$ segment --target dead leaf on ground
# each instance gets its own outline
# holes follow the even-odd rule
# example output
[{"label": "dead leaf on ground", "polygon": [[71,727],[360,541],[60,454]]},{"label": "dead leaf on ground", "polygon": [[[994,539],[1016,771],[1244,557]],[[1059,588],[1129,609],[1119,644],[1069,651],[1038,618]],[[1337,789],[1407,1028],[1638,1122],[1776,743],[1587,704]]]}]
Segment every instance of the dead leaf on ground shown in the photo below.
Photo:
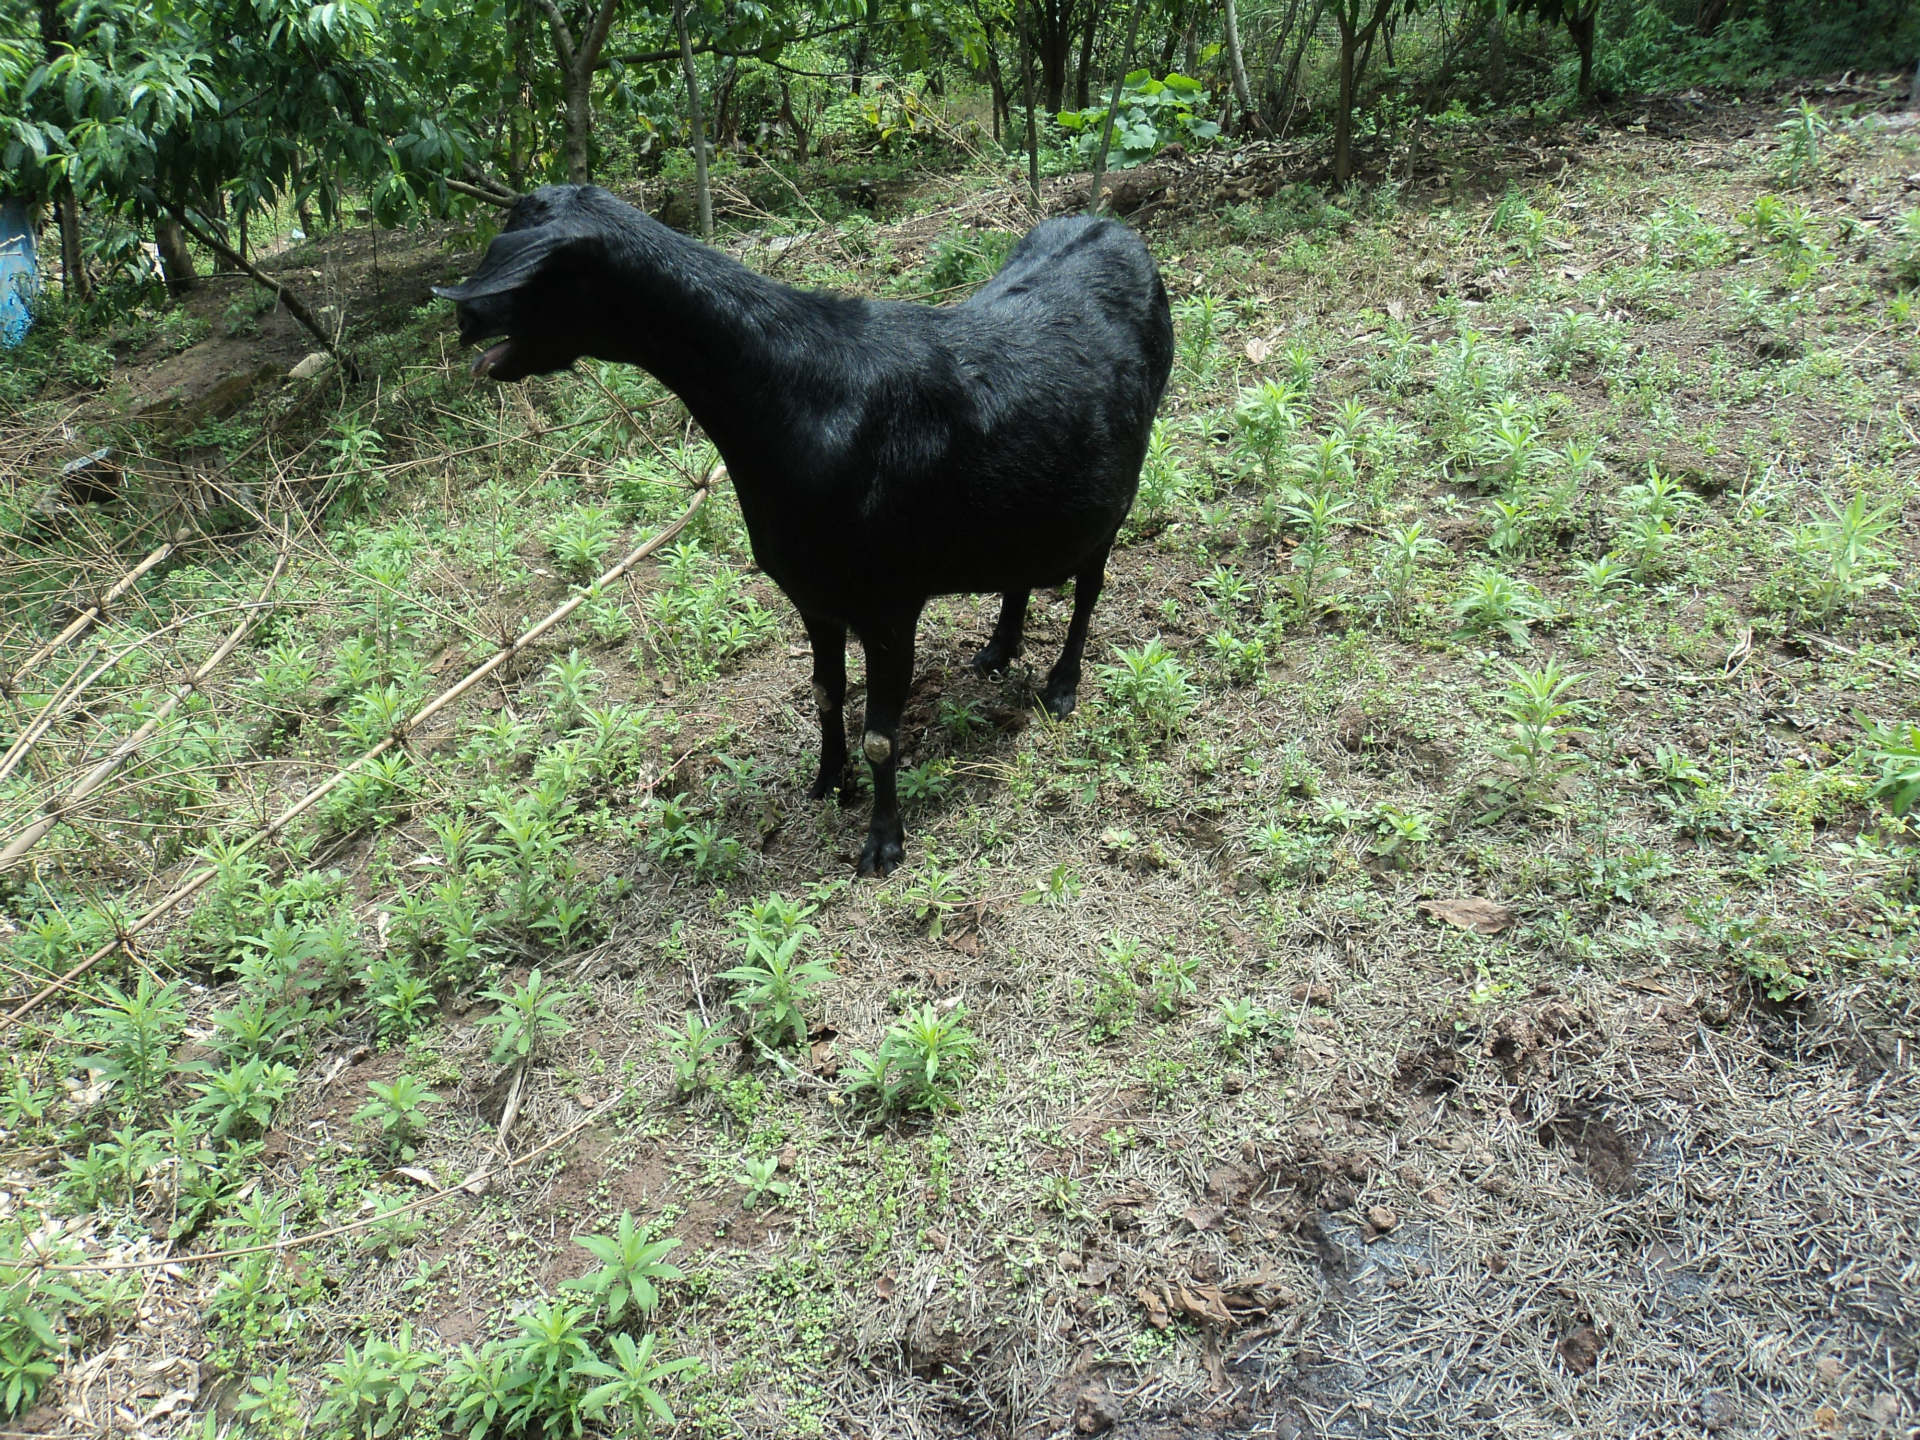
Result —
[{"label": "dead leaf on ground", "polygon": [[1509,908],[1482,897],[1464,896],[1420,902],[1416,908],[1446,923],[1485,936],[1496,935],[1513,924],[1514,914]]},{"label": "dead leaf on ground", "polygon": [[1246,343],[1244,350],[1247,360],[1256,365],[1263,364],[1272,352],[1271,341],[1257,336]]},{"label": "dead leaf on ground", "polygon": [[1592,1371],[1597,1363],[1602,1346],[1601,1338],[1591,1325],[1582,1325],[1561,1339],[1557,1348],[1561,1359],[1570,1372],[1576,1375],[1584,1375]]},{"label": "dead leaf on ground", "polygon": [[1148,1325],[1157,1330],[1164,1330],[1170,1327],[1171,1319],[1164,1294],[1149,1287],[1143,1287],[1135,1292],[1135,1297],[1146,1311],[1146,1318]]},{"label": "dead leaf on ground", "polygon": [[1183,1212],[1182,1218],[1196,1233],[1220,1229],[1224,1221],[1224,1212],[1218,1207],[1196,1205]]},{"label": "dead leaf on ground", "polygon": [[892,1273],[888,1272],[880,1275],[875,1282],[875,1294],[882,1300],[891,1300],[895,1293],[897,1284],[896,1279]]},{"label": "dead leaf on ground", "polygon": [[1172,1298],[1175,1308],[1190,1319],[1203,1324],[1231,1325],[1234,1317],[1227,1307],[1226,1298],[1218,1286],[1175,1286]]}]

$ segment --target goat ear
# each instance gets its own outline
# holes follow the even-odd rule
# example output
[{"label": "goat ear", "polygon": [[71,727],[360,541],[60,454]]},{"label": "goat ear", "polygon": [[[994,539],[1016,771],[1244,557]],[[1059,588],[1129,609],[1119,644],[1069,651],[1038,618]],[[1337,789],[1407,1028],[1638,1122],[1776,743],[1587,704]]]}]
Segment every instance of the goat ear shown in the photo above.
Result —
[{"label": "goat ear", "polygon": [[476,274],[458,286],[432,286],[435,295],[458,303],[464,303],[517,290],[530,282],[545,264],[577,238],[556,226],[543,226],[532,229],[502,233],[491,242]]}]

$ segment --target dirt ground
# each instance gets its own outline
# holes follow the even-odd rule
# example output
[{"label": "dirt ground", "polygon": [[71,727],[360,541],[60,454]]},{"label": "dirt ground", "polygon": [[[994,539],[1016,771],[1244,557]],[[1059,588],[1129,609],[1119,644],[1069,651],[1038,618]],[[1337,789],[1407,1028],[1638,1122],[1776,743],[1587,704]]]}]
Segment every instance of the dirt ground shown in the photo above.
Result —
[{"label": "dirt ground", "polygon": [[[554,950],[516,939],[497,964],[514,981],[537,965],[575,991],[568,1033],[518,1085],[489,1059],[477,984],[446,987],[430,1025],[383,1047],[362,1008],[313,1036],[247,1192],[294,1197],[286,1232],[359,1226],[278,1261],[279,1318],[242,1338],[207,1318],[233,1284],[222,1261],[137,1269],[126,1322],[77,1343],[48,1399],[7,1434],[173,1436],[231,1420],[249,1382],[284,1366],[305,1426],[342,1347],[408,1324],[448,1355],[590,1266],[572,1239],[628,1211],[683,1243],[654,1329],[705,1373],[671,1388],[679,1435],[898,1437],[1909,1437],[1920,1435],[1920,1105],[1912,831],[1867,802],[1856,754],[1872,724],[1915,715],[1920,503],[1912,321],[1889,319],[1888,219],[1920,203],[1920,131],[1896,118],[1857,133],[1808,200],[1828,227],[1831,282],[1776,329],[1730,321],[1724,291],[1766,258],[1744,240],[1706,268],[1653,273],[1647,217],[1683,201],[1730,233],[1778,166],[1777,109],[1682,98],[1553,127],[1428,136],[1380,162],[1399,199],[1301,238],[1265,216],[1312,168],[1296,147],[1254,145],[1119,177],[1180,301],[1227,299],[1217,360],[1180,374],[1165,413],[1197,498],[1116,551],[1090,657],[1160,636],[1192,673],[1198,703],[1168,744],[1128,743],[1109,681],[1091,674],[1066,725],[1027,708],[1069,613],[1060,596],[1037,597],[1024,659],[1004,681],[965,667],[994,617],[988,599],[939,600],[923,622],[906,763],[950,762],[950,783],[908,806],[909,865],[885,883],[848,885],[866,806],[804,799],[816,738],[802,631],[763,577],[745,580],[779,628],[712,677],[676,675],[570,624],[457,713],[450,739],[543,705],[542,665],[580,646],[602,671],[602,695],[673,715],[661,756],[605,802],[620,815],[576,842],[609,902],[591,938]],[[1251,684],[1221,672],[1209,635],[1258,629],[1261,603],[1220,600],[1225,565],[1274,605],[1298,570],[1298,536],[1267,525],[1229,456],[1236,393],[1278,372],[1290,342],[1312,350],[1311,427],[1353,398],[1417,430],[1385,507],[1347,540],[1348,601],[1279,626]],[[1591,436],[1608,465],[1568,527],[1517,558],[1490,551],[1483,500],[1448,449],[1447,358],[1468,330],[1489,341],[1553,441]],[[803,1051],[774,1063],[731,1053],[707,1094],[674,1099],[660,1027],[726,1005],[733,909],[769,892],[808,897],[831,972]],[[1893,498],[1893,579],[1829,626],[1779,622],[1767,597],[1777,531],[1859,484]],[[133,374],[135,410],[298,417],[342,393],[284,384],[306,343],[280,315]],[[843,1096],[853,1057],[917,1005],[962,1009],[985,1054],[954,1115],[882,1122]],[[389,829],[313,842],[298,863],[342,869],[356,915],[383,945],[413,871],[445,865],[424,817],[477,787],[445,746],[421,746],[422,799]],[[566,595],[535,535],[522,537],[526,592],[486,591],[448,541],[395,583],[461,621],[421,623],[433,673],[452,681],[500,629]],[[1557,788],[1517,808],[1497,693],[1509,659],[1578,668],[1588,709]],[[1614,497],[1653,457],[1695,496],[1681,557],[1659,578],[1601,595],[1576,577],[1618,534]],[[353,336],[399,325],[460,262],[437,237],[389,241],[374,286],[368,236],[303,270],[350,308]],[[1469,565],[1495,557],[1553,603],[1526,647],[1456,634],[1447,607]],[[1420,618],[1391,624],[1365,608],[1366,540],[1416,517],[1440,540]],[[497,423],[540,412],[494,460],[602,496],[607,472],[548,429],[578,379],[498,400]],[[674,793],[743,839],[742,860],[718,883],[649,855],[644,807]],[[443,1102],[408,1167],[373,1163],[352,1114],[403,1069],[426,1078]],[[1018,228],[1019,196],[995,177],[883,232],[897,273],[957,226]],[[165,1254],[151,1200],[53,1221],[90,1262]],[[273,764],[233,772],[233,809],[258,813],[330,771],[317,720]],[[1615,359],[1539,369],[1556,315],[1578,310],[1619,331]],[[443,409],[388,442],[394,464],[471,439],[472,417]],[[59,1165],[14,1149],[2,1189],[9,1207],[48,1207]],[[1523,258],[1493,226],[1510,182],[1546,217],[1543,248]],[[459,518],[475,474],[447,460],[406,504]],[[1270,821],[1325,847],[1290,875],[1249,838]],[[1158,1012],[1144,998],[1163,959],[1194,959],[1192,990]],[[659,560],[625,578],[615,597],[637,614],[672,583]],[[188,970],[195,1045],[232,980]],[[1253,1042],[1229,1044],[1221,1007],[1245,999],[1269,1017]],[[787,1193],[749,1205],[748,1157],[777,1157]],[[17,476],[41,475],[61,436],[12,437]],[[1716,902],[1765,917],[1749,942],[1706,929]],[[1387,812],[1425,816],[1429,835],[1399,852],[1380,839]],[[818,235],[781,251],[783,265],[856,263]],[[1375,383],[1395,325],[1413,357],[1404,386]],[[429,1199],[412,1227],[365,1229],[375,1207]],[[724,494],[703,542],[742,560]],[[408,362],[448,384],[452,343]],[[1105,1034],[1098,1019],[1127,982],[1141,994]],[[533,760],[483,778],[526,791]],[[303,557],[316,594],[343,573]],[[928,924],[928,875],[951,882]]]}]

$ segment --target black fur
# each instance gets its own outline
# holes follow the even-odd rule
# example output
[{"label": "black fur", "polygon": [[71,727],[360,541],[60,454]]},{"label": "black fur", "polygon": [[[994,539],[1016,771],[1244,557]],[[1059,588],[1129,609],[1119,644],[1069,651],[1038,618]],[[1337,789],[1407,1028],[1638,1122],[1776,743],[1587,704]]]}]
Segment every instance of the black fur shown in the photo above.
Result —
[{"label": "black fur", "polygon": [[642,366],[679,395],[719,449],[731,474],[758,563],[798,607],[811,639],[824,739],[815,796],[839,786],[848,759],[843,720],[846,631],[857,634],[868,657],[867,747],[876,799],[859,871],[884,874],[904,856],[894,783],[899,718],[909,691],[917,617],[931,595],[1002,592],[1000,623],[974,663],[998,669],[1017,653],[1029,590],[1076,581],[1075,606],[1065,650],[1049,675],[1042,702],[1058,717],[1073,710],[1086,634],[1112,542],[1133,501],[1151,424],[1172,367],[1169,303],[1151,257],[1136,235],[1111,220],[1048,220],[1023,238],[999,273],[964,303],[938,308],[797,291],[760,276],[593,187],[547,187],[519,200],[470,281],[437,292],[456,302],[463,343],[506,337],[476,358],[475,372],[504,382],[563,369],[582,355]]}]

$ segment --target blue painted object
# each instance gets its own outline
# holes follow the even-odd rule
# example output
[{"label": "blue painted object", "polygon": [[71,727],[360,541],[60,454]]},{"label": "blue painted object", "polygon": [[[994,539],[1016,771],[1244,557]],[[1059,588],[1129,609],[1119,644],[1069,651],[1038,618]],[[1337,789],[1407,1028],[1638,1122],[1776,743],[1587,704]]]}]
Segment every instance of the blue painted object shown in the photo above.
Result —
[{"label": "blue painted object", "polygon": [[0,197],[0,348],[12,348],[21,343],[33,323],[28,301],[37,291],[38,283],[33,230],[26,201],[13,197]]}]

